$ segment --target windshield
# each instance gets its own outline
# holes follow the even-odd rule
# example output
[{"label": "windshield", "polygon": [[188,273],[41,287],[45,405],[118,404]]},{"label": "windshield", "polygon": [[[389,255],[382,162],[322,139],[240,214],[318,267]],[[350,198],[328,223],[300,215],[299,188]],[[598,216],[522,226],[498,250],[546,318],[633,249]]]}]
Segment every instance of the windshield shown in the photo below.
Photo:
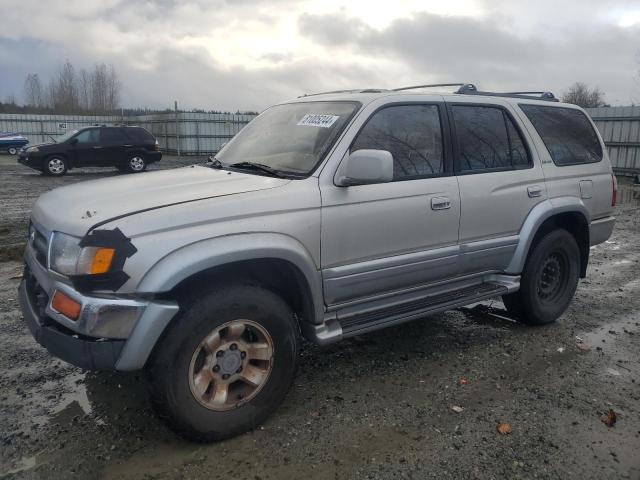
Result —
[{"label": "windshield", "polygon": [[68,132],[57,138],[55,142],[60,143],[64,142],[69,139],[79,131],[80,130],[75,130]]},{"label": "windshield", "polygon": [[263,165],[275,170],[297,174],[310,174],[360,105],[355,102],[310,102],[278,105],[270,108],[254,119],[231,140],[215,157],[226,165],[243,162],[249,162]]}]

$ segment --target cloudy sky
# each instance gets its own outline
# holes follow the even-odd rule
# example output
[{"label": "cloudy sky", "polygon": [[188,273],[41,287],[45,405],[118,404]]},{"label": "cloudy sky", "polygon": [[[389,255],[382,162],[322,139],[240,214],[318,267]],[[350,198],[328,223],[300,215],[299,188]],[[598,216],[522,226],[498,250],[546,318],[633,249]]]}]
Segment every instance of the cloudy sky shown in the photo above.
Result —
[{"label": "cloudy sky", "polygon": [[123,103],[128,106],[167,107],[176,99],[185,108],[260,110],[273,103],[315,91],[367,87],[389,88],[420,83],[458,81],[475,83],[483,90],[546,89],[559,93],[577,80],[602,88],[610,104],[624,105],[640,101],[640,1],[624,0],[472,0],[418,1],[332,0],[310,1],[280,0],[18,0],[0,0],[3,21],[0,30],[0,100],[12,93],[21,101],[25,74],[34,72],[46,80],[67,58],[79,69],[100,61],[114,65],[123,84]]}]

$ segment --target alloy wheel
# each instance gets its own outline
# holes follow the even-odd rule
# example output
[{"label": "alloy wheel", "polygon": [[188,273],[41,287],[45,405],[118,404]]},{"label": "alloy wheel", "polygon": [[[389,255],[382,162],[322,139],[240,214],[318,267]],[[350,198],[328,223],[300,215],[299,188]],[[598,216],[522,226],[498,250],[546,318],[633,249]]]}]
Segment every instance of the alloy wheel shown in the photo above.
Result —
[{"label": "alloy wheel", "polygon": [[224,324],[216,328],[205,337],[193,353],[189,369],[189,385],[194,398],[202,405],[210,410],[225,411],[238,407],[254,398],[266,383],[271,372],[274,349],[271,335],[259,324],[250,320],[239,319]]},{"label": "alloy wheel", "polygon": [[58,158],[54,158],[50,160],[49,160],[47,165],[49,170],[52,174],[57,175],[63,173],[65,169],[65,166],[64,161]]},{"label": "alloy wheel", "polygon": [[136,172],[141,171],[144,169],[145,165],[143,158],[139,156],[135,156],[130,159],[129,164],[131,169]]}]

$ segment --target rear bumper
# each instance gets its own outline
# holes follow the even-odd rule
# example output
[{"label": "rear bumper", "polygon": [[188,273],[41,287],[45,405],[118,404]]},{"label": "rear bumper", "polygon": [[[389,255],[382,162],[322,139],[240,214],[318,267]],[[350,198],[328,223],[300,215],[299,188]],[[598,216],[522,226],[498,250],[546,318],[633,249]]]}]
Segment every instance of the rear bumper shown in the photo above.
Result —
[{"label": "rear bumper", "polygon": [[160,161],[162,157],[162,152],[156,151],[145,154],[145,157],[147,161],[147,163],[151,163]]},{"label": "rear bumper", "polygon": [[589,227],[589,232],[590,246],[592,246],[605,242],[612,234],[615,223],[615,217],[611,216],[603,218],[592,221]]}]

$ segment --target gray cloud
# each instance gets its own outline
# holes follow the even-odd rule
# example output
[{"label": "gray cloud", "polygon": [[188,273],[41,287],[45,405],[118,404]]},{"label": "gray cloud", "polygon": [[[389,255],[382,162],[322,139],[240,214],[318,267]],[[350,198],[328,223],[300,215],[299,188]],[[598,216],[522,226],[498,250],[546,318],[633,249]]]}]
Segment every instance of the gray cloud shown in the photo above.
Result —
[{"label": "gray cloud", "polygon": [[365,40],[373,34],[374,30],[359,19],[346,17],[344,14],[336,13],[321,15],[313,15],[305,13],[298,18],[298,27],[301,34],[309,37],[323,44],[331,46],[343,46],[352,43]]},{"label": "gray cloud", "polygon": [[[416,83],[436,81],[474,81],[483,89],[510,90],[550,89],[559,94],[572,82],[581,81],[600,86],[607,94],[608,100],[615,103],[630,103],[640,92],[635,90],[637,77],[640,30],[638,26],[624,28],[612,24],[596,23],[583,23],[581,29],[567,28],[560,32],[554,29],[546,35],[523,35],[504,28],[505,24],[493,16],[483,19],[468,17],[447,17],[422,13],[394,21],[389,27],[379,31],[366,27],[358,19],[338,18],[333,15],[308,15],[300,19],[300,32],[329,49],[352,49],[365,56],[400,59],[405,72],[410,72]],[[401,72],[388,72],[386,87],[398,86],[390,82]],[[337,28],[342,28],[340,36],[326,35]]]},{"label": "gray cloud", "polygon": [[[550,89],[558,93],[577,80],[600,86],[611,103],[627,104],[640,97],[637,79],[640,27],[617,25],[622,15],[636,8],[623,1],[570,0],[565,2],[539,0],[534,4],[500,0],[478,0],[485,12],[481,17],[443,16],[425,13],[408,14],[379,29],[338,9],[325,15],[302,12],[303,3],[293,0],[202,0],[188,1],[162,0],[139,2],[116,0],[51,1],[46,10],[38,0],[24,0],[4,6],[5,16],[0,34],[0,99],[12,92],[20,96],[25,75],[34,71],[46,78],[67,58],[79,68],[89,68],[95,61],[114,64],[124,85],[124,104],[135,106],[167,107],[176,99],[185,107],[258,110],[284,99],[315,91],[363,87],[396,87],[402,84],[442,81],[474,81],[483,89]],[[292,41],[270,43],[282,21],[294,11]],[[232,37],[240,42],[245,59],[224,64],[235,57],[239,43],[227,42]],[[247,35],[258,33],[247,45],[241,43]]]}]

